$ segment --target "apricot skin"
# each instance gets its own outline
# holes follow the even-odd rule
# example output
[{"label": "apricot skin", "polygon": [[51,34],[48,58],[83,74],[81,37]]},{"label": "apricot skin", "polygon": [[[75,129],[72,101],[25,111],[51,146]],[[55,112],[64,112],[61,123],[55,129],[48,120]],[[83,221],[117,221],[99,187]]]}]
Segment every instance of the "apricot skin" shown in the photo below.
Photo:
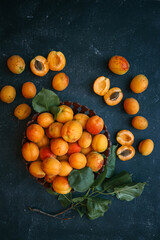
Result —
[{"label": "apricot skin", "polygon": [[137,100],[133,98],[127,98],[126,100],[125,98],[124,105],[124,109],[126,112],[127,113],[131,115],[134,115],[138,113],[139,109],[139,104]]},{"label": "apricot skin", "polygon": [[67,88],[67,87],[69,83],[69,78],[66,74],[61,72],[61,73],[56,74],[53,79],[52,82],[52,86],[55,90],[60,91],[62,91]]},{"label": "apricot skin", "polygon": [[48,61],[50,70],[55,71],[60,71],[65,67],[66,61],[65,57],[63,53],[59,51],[60,52],[52,51],[51,51],[48,56],[47,61]]},{"label": "apricot skin", "polygon": [[23,157],[25,160],[31,162],[29,161],[34,161],[38,159],[39,155],[39,150],[38,146],[34,143],[30,142],[26,142],[23,146],[22,149],[22,153]]},{"label": "apricot skin", "polygon": [[82,126],[84,130],[86,128],[86,124],[89,118],[89,116],[85,114],[81,113],[79,113],[73,116],[75,117],[73,119],[77,120]]},{"label": "apricot skin", "polygon": [[48,175],[58,175],[60,173],[61,169],[61,164],[57,159],[53,158],[48,158],[44,159],[42,163],[43,163],[43,171]]},{"label": "apricot skin", "polygon": [[147,89],[148,85],[148,80],[145,75],[140,74],[140,75],[135,76],[132,80],[130,84],[130,86],[131,90],[135,93],[141,93],[145,91]]},{"label": "apricot skin", "polygon": [[54,121],[53,115],[50,113],[42,113],[38,116],[37,121],[37,123],[44,128],[48,128]]},{"label": "apricot skin", "polygon": [[42,147],[40,150],[40,159],[43,160],[47,158],[56,158],[55,154],[53,154],[53,153],[50,149],[50,147]]},{"label": "apricot skin", "polygon": [[24,71],[25,67],[25,63],[23,59],[19,56],[18,55],[14,55],[10,57],[9,57],[7,61],[7,65],[9,69],[12,73],[19,74],[20,74]]},{"label": "apricot skin", "polygon": [[29,99],[33,98],[36,94],[36,89],[35,85],[31,82],[27,82],[23,84],[22,89],[22,94],[25,98]]},{"label": "apricot skin", "polygon": [[18,118],[19,120],[23,120],[27,118],[31,113],[31,109],[29,105],[27,104],[21,104],[17,106],[14,111],[14,116]]},{"label": "apricot skin", "polygon": [[67,161],[61,161],[61,170],[59,174],[59,176],[68,176],[73,169]]},{"label": "apricot skin", "polygon": [[32,162],[29,167],[29,171],[31,175],[37,178],[41,178],[45,177],[46,174],[45,173],[42,168],[42,162],[40,161],[34,161],[36,162]]},{"label": "apricot skin", "polygon": [[69,158],[69,162],[72,167],[76,169],[81,169],[85,167],[87,162],[87,160],[84,154],[80,153],[75,153],[71,154]]},{"label": "apricot skin", "polygon": [[31,124],[27,129],[26,134],[27,138],[31,141],[36,143],[42,140],[42,139],[44,135],[44,130],[40,125],[36,124]]},{"label": "apricot skin", "polygon": [[82,152],[85,156],[86,155],[90,152],[94,150],[93,149],[91,145],[87,148],[81,148],[81,154]]},{"label": "apricot skin", "polygon": [[38,147],[40,148],[44,147],[49,146],[49,139],[45,134],[42,139],[37,143]]},{"label": "apricot skin", "polygon": [[92,141],[92,135],[89,133],[85,131],[82,133],[82,135],[78,141],[79,146],[85,148],[89,147],[91,145]]},{"label": "apricot skin", "polygon": [[124,57],[120,56],[113,56],[109,61],[109,62],[108,66],[110,70],[114,73],[118,75],[122,75],[126,73],[129,69],[129,64],[128,62]]},{"label": "apricot skin", "polygon": [[68,143],[61,138],[55,138],[57,139],[52,139],[50,145],[51,151],[57,156],[61,156],[65,155],[68,151]]},{"label": "apricot skin", "polygon": [[4,86],[1,90],[0,94],[1,100],[2,101],[6,103],[8,103],[8,104],[13,102],[16,96],[16,91],[14,87],[9,85],[5,85],[7,86]]},{"label": "apricot skin", "polygon": [[154,148],[154,144],[152,140],[150,139],[146,139],[142,141],[141,141],[138,147],[139,151],[142,155],[147,156],[151,154]]},{"label": "apricot skin", "polygon": [[98,134],[102,131],[104,126],[104,122],[103,119],[96,115],[88,119],[86,126],[87,131],[92,134],[94,135]]},{"label": "apricot skin", "polygon": [[53,175],[53,176],[46,175],[45,177],[45,181],[49,183],[52,183],[55,178],[57,175]]},{"label": "apricot skin", "polygon": [[70,143],[68,144],[69,148],[67,154],[70,155],[74,153],[77,153],[81,151],[81,148],[77,142],[73,142],[75,143]]},{"label": "apricot skin", "polygon": [[102,155],[96,152],[90,152],[87,156],[87,166],[91,168],[93,172],[97,172],[98,171],[102,168],[104,161],[104,159]]},{"label": "apricot skin", "polygon": [[65,105],[61,105],[60,107],[59,105],[60,110],[57,115],[56,121],[57,120],[59,122],[64,123],[73,119],[73,114],[74,114],[72,109],[69,107]]},{"label": "apricot skin", "polygon": [[148,127],[148,123],[147,119],[141,116],[137,116],[133,118],[132,121],[132,126],[137,129],[142,130],[146,129]]},{"label": "apricot skin", "polygon": [[67,122],[67,124],[66,122],[62,128],[61,133],[64,140],[70,143],[75,142],[81,137],[82,133],[82,126],[78,121],[74,120],[70,121]]},{"label": "apricot skin", "polygon": [[49,135],[53,138],[57,138],[61,137],[61,130],[63,126],[63,124],[58,122],[54,122],[56,123],[52,123],[49,127]]},{"label": "apricot skin", "polygon": [[108,145],[108,140],[106,136],[102,134],[97,134],[99,135],[95,135],[93,138],[92,143],[92,148],[97,152],[103,152],[107,149]]},{"label": "apricot skin", "polygon": [[68,161],[69,156],[66,154],[64,155],[55,157],[60,161]]},{"label": "apricot skin", "polygon": [[108,91],[110,87],[110,82],[109,78],[107,78],[103,76],[99,77],[95,80],[95,81],[93,85],[93,89],[96,94],[100,96],[104,96]]},{"label": "apricot skin", "polygon": [[129,146],[133,144],[134,140],[134,135],[128,130],[122,130],[118,132],[116,136],[116,138],[117,142],[121,144],[122,145],[124,145]]},{"label": "apricot skin", "polygon": [[59,176],[57,176],[54,180],[52,186],[53,186],[53,190],[56,192],[60,194],[66,194],[70,192],[71,190],[71,188],[68,182],[68,181],[67,177]]}]

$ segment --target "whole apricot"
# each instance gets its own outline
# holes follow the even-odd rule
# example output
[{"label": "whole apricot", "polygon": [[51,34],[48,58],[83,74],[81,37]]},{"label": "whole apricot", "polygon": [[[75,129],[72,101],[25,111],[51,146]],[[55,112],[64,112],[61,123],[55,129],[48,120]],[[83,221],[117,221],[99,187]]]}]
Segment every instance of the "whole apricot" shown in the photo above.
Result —
[{"label": "whole apricot", "polygon": [[87,148],[81,148],[81,154],[82,152],[85,156],[86,155],[90,152],[94,150],[93,149],[91,145]]},{"label": "whole apricot", "polygon": [[141,116],[137,116],[133,118],[132,121],[132,126],[137,129],[142,130],[146,129],[148,127],[148,123],[147,119]]},{"label": "whole apricot", "polygon": [[81,169],[85,167],[87,162],[86,156],[84,154],[80,153],[75,153],[71,154],[69,158],[69,162],[72,168],[79,169]]},{"label": "whole apricot", "polygon": [[124,145],[129,146],[133,144],[134,140],[134,135],[128,130],[122,130],[118,132],[116,136],[116,138],[117,142],[121,144],[122,145]]},{"label": "whole apricot", "polygon": [[25,67],[25,63],[23,59],[22,57],[21,59],[21,57],[17,55],[12,55],[14,56],[9,57],[7,61],[7,65],[9,69],[12,73],[19,74],[20,74],[24,71]]},{"label": "whole apricot", "polygon": [[26,98],[28,99],[32,98],[36,95],[37,89],[36,91],[36,86],[31,82],[25,82],[22,87],[22,95]]},{"label": "whole apricot", "polygon": [[88,119],[86,126],[87,131],[92,134],[94,135],[98,134],[102,131],[104,126],[104,122],[103,119],[96,115]]},{"label": "whole apricot", "polygon": [[15,117],[16,117],[20,120],[26,119],[31,113],[31,107],[27,104],[21,104],[19,105],[15,108],[14,113]]},{"label": "whole apricot", "polygon": [[93,172],[95,172],[99,171],[102,167],[104,162],[104,158],[103,157],[100,153],[96,152],[90,152],[87,156],[87,166],[91,168]]},{"label": "whole apricot", "polygon": [[118,148],[117,151],[117,155],[120,160],[124,161],[129,160],[133,158],[135,154],[135,150],[133,146],[122,146]]},{"label": "whole apricot", "polygon": [[85,114],[81,113],[79,113],[73,116],[75,117],[73,119],[77,120],[82,126],[84,130],[86,128],[86,124],[89,118],[89,116]]},{"label": "whole apricot", "polygon": [[40,159],[43,160],[47,158],[56,158],[55,154],[53,154],[53,153],[50,149],[50,147],[42,147],[40,150]]},{"label": "whole apricot", "polygon": [[49,146],[49,139],[45,134],[42,139],[37,143],[38,147],[40,148],[44,147]]},{"label": "whole apricot", "polygon": [[57,159],[53,158],[48,158],[44,159],[42,163],[43,165],[43,171],[48,175],[58,175],[60,173],[61,169],[61,164]]},{"label": "whole apricot", "polygon": [[94,136],[92,142],[92,148],[97,152],[103,152],[107,149],[108,145],[108,140],[106,136],[102,134],[98,134]]},{"label": "whole apricot", "polygon": [[61,161],[61,170],[59,174],[59,176],[68,176],[73,169],[70,164],[66,161]]},{"label": "whole apricot", "polygon": [[37,123],[44,128],[48,128],[54,121],[53,115],[50,113],[42,113],[38,116],[37,121]]},{"label": "whole apricot", "polygon": [[81,148],[77,142],[73,142],[75,143],[68,143],[69,148],[67,154],[70,155],[74,153],[77,153],[81,151]]},{"label": "whole apricot", "polygon": [[146,139],[142,141],[141,141],[138,147],[139,151],[142,155],[147,156],[151,154],[154,148],[154,144],[152,140],[150,139]]},{"label": "whole apricot", "polygon": [[68,182],[68,181],[67,177],[59,176],[57,176],[54,180],[52,186],[54,191],[60,194],[66,194],[70,192],[71,190],[71,188]]},{"label": "whole apricot", "polygon": [[4,86],[1,90],[0,94],[1,98],[1,102],[2,101],[6,103],[12,103],[14,100],[16,96],[16,91],[14,87],[9,85]]},{"label": "whole apricot", "polygon": [[85,148],[87,148],[91,145],[92,141],[92,135],[89,133],[85,131],[82,133],[82,135],[78,141],[79,146]]},{"label": "whole apricot", "polygon": [[42,56],[36,56],[35,58],[31,60],[30,64],[30,68],[32,72],[33,73],[38,76],[44,77],[42,76],[44,76],[48,73],[49,69],[49,65],[46,59],[47,58],[45,58]]},{"label": "whole apricot", "polygon": [[132,80],[130,84],[130,86],[131,90],[135,93],[141,93],[145,91],[147,89],[148,85],[148,80],[145,75],[140,74],[140,75],[135,76]]},{"label": "whole apricot", "polygon": [[57,138],[61,137],[61,130],[63,126],[63,124],[58,122],[56,122],[52,123],[49,127],[49,135],[53,138]]},{"label": "whole apricot", "polygon": [[62,91],[67,88],[67,87],[69,83],[69,78],[66,74],[61,72],[61,73],[56,74],[53,79],[52,82],[52,86],[55,90],[60,91]]},{"label": "whole apricot", "polygon": [[44,135],[44,130],[40,125],[36,124],[32,124],[28,126],[26,133],[27,138],[31,141],[37,143],[42,140],[42,139]]},{"label": "whole apricot", "polygon": [[59,156],[57,156],[57,159],[60,161],[68,161],[69,156],[66,154],[65,155]]},{"label": "whole apricot", "polygon": [[27,161],[34,161],[38,159],[39,155],[39,150],[38,146],[34,143],[30,142],[26,142],[23,146],[22,148],[22,152],[23,158]]},{"label": "whole apricot", "polygon": [[45,177],[45,181],[49,183],[52,183],[55,178],[57,175],[53,175],[53,176],[46,175]]},{"label": "whole apricot", "polygon": [[64,140],[71,143],[74,142],[76,142],[81,137],[82,133],[82,126],[78,121],[74,120],[70,121],[67,122],[67,124],[66,122],[62,128],[61,133]]},{"label": "whole apricot", "polygon": [[32,162],[29,167],[29,171],[31,175],[37,178],[44,178],[46,174],[45,173],[43,170],[42,165],[42,161],[38,160],[39,161]]},{"label": "whole apricot", "polygon": [[96,94],[100,96],[104,96],[108,91],[110,87],[110,79],[103,76],[99,77],[95,80],[93,85],[93,89]]},{"label": "whole apricot", "polygon": [[55,138],[57,139],[52,139],[50,145],[51,151],[57,156],[61,156],[65,155],[68,151],[68,143],[61,138]]},{"label": "whole apricot", "polygon": [[117,87],[113,87],[115,88],[111,88],[104,96],[104,99],[107,105],[112,106],[114,106],[121,102],[122,98],[123,98],[123,94],[121,89]]},{"label": "whole apricot", "polygon": [[65,67],[66,61],[65,57],[63,53],[59,51],[58,52],[54,51],[51,51],[48,56],[47,61],[48,61],[50,70],[55,71],[60,71]]},{"label": "whole apricot", "polygon": [[111,71],[116,74],[121,75],[125,74],[129,69],[129,64],[128,62],[124,57],[120,56],[113,56],[109,61],[109,62],[108,66]]},{"label": "whole apricot", "polygon": [[72,109],[66,105],[62,105],[58,107],[60,108],[60,110],[57,115],[56,121],[57,120],[59,122],[64,123],[73,119],[73,114],[74,114]]},{"label": "whole apricot", "polygon": [[133,98],[126,98],[124,102],[124,109],[126,112],[127,113],[131,115],[134,115],[138,113],[139,109],[139,104],[137,100]]},{"label": "whole apricot", "polygon": [[49,139],[53,138],[52,137],[49,133],[49,128],[46,128],[45,131],[46,134]]}]

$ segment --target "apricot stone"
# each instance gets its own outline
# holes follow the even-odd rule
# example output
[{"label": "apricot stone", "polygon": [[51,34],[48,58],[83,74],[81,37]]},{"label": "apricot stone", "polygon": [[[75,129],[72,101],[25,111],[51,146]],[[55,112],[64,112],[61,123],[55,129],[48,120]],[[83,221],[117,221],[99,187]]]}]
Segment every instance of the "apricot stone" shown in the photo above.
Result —
[{"label": "apricot stone", "polygon": [[104,99],[107,105],[112,106],[114,106],[121,102],[122,98],[123,98],[123,94],[121,89],[117,87],[113,87],[115,88],[111,88],[104,96]]},{"label": "apricot stone", "polygon": [[45,58],[42,56],[36,56],[35,58],[31,60],[30,65],[31,71],[36,75],[42,77],[46,75],[48,73],[49,69],[49,65],[46,59],[47,58]]},{"label": "apricot stone", "polygon": [[118,148],[117,151],[117,155],[120,160],[124,161],[129,160],[133,158],[135,154],[135,150],[133,146],[122,146]]}]

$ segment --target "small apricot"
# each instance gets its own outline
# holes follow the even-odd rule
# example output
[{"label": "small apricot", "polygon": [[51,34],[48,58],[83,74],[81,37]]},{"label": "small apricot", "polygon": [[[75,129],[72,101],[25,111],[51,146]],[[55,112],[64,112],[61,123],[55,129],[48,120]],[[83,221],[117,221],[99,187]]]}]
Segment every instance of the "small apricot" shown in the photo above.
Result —
[{"label": "small apricot", "polygon": [[85,167],[87,162],[86,156],[84,154],[80,153],[74,153],[72,154],[71,154],[69,158],[69,162],[71,166],[72,167],[76,169],[81,169]]},{"label": "small apricot", "polygon": [[85,156],[86,155],[90,152],[94,150],[93,149],[91,145],[87,148],[81,148],[81,154],[82,152]]},{"label": "small apricot", "polygon": [[147,89],[148,85],[148,80],[145,75],[140,74],[136,76],[132,79],[132,80],[130,84],[130,86],[131,90],[135,93],[141,93],[145,91]]},{"label": "small apricot", "polygon": [[134,150],[133,146],[122,146],[118,148],[117,151],[117,155],[120,160],[124,161],[129,160],[134,157],[135,153],[135,148]]},{"label": "small apricot", "polygon": [[44,159],[42,163],[43,165],[43,171],[48,175],[58,175],[60,173],[61,169],[61,164],[57,159],[53,158],[48,158]]},{"label": "small apricot", "polygon": [[12,55],[14,56],[9,57],[7,61],[7,65],[9,69],[12,73],[19,74],[20,74],[24,71],[25,67],[25,63],[23,59],[22,57],[21,59],[21,57],[17,55]]},{"label": "small apricot", "polygon": [[57,175],[49,176],[51,175],[46,175],[45,177],[45,181],[49,183],[53,183],[53,181]]},{"label": "small apricot", "polygon": [[26,98],[28,99],[32,98],[36,95],[37,89],[36,91],[36,86],[31,82],[25,82],[22,87],[22,95]]},{"label": "small apricot", "polygon": [[97,152],[103,152],[107,149],[108,145],[108,140],[106,136],[102,134],[97,134],[99,135],[95,135],[93,138],[92,143],[92,148]]},{"label": "small apricot", "polygon": [[47,137],[51,139],[52,137],[49,133],[49,128],[47,128],[46,127],[45,132],[47,136]]},{"label": "small apricot", "polygon": [[103,157],[100,153],[96,152],[90,152],[87,156],[87,166],[91,168],[93,172],[95,172],[99,171],[102,167],[104,162],[104,158]]},{"label": "small apricot", "polygon": [[122,130],[118,132],[116,138],[117,142],[121,144],[122,145],[124,145],[129,146],[133,144],[134,140],[134,135],[128,130]]},{"label": "small apricot", "polygon": [[87,131],[92,134],[94,135],[98,134],[102,131],[104,126],[104,122],[102,118],[96,115],[88,119],[86,126]]},{"label": "small apricot", "polygon": [[129,67],[130,67],[128,62],[124,57],[120,56],[113,56],[109,61],[109,62],[108,66],[111,71],[116,74],[121,75],[125,74],[129,69]]},{"label": "small apricot", "polygon": [[48,61],[50,70],[55,71],[60,71],[65,67],[66,61],[65,57],[63,53],[59,51],[58,52],[54,51],[51,51],[48,56],[47,61]]},{"label": "small apricot", "polygon": [[63,126],[63,124],[58,122],[56,122],[52,123],[49,127],[49,135],[53,138],[57,138],[61,137],[61,130]]},{"label": "small apricot", "polygon": [[154,148],[154,144],[152,140],[150,139],[146,139],[142,141],[141,141],[138,147],[139,151],[142,155],[147,156],[151,154]]},{"label": "small apricot", "polygon": [[82,133],[82,135],[78,141],[79,146],[85,148],[89,147],[91,145],[92,141],[92,135],[89,133],[85,131]]},{"label": "small apricot", "polygon": [[135,116],[132,120],[132,126],[137,129],[142,130],[146,129],[148,127],[148,123],[147,119],[141,116]]},{"label": "small apricot", "polygon": [[77,120],[82,126],[84,130],[86,128],[86,124],[89,118],[89,116],[85,114],[81,113],[79,113],[73,116],[75,117],[73,119]]},{"label": "small apricot", "polygon": [[70,164],[66,161],[61,161],[61,170],[59,174],[59,176],[68,176],[73,169]]},{"label": "small apricot", "polygon": [[31,107],[27,104],[21,104],[19,105],[15,108],[14,113],[15,117],[16,117],[20,120],[26,119],[31,113]]},{"label": "small apricot", "polygon": [[47,58],[45,58],[42,56],[36,56],[35,58],[31,60],[30,65],[30,66],[32,73],[36,74],[35,75],[43,77],[44,76],[48,73],[49,69],[49,65],[46,59]]},{"label": "small apricot", "polygon": [[60,161],[68,161],[69,156],[66,154],[65,155],[59,156],[57,156],[57,159]]},{"label": "small apricot", "polygon": [[67,122],[67,124],[66,122],[62,128],[61,133],[64,140],[71,143],[74,142],[78,141],[80,138],[82,134],[82,126],[78,121],[74,120],[70,121]]},{"label": "small apricot", "polygon": [[38,116],[37,121],[37,123],[44,128],[48,128],[54,121],[54,118],[52,114],[50,113],[42,113]]},{"label": "small apricot", "polygon": [[51,151],[57,156],[61,156],[65,155],[68,151],[68,143],[61,138],[55,138],[57,139],[52,139],[50,145]]},{"label": "small apricot", "polygon": [[139,109],[139,104],[137,100],[133,98],[126,98],[124,102],[124,109],[126,112],[127,113],[131,115],[134,115],[138,113]]},{"label": "small apricot", "polygon": [[71,190],[71,188],[68,182],[68,181],[67,177],[59,176],[57,176],[54,180],[52,186],[53,186],[53,190],[56,192],[60,194],[66,194],[70,192]]},{"label": "small apricot", "polygon": [[93,85],[93,89],[96,94],[100,96],[104,96],[108,91],[110,87],[110,79],[103,76],[99,77],[95,80],[95,81]]},{"label": "small apricot", "polygon": [[26,142],[23,146],[22,148],[22,152],[23,158],[27,161],[34,161],[38,159],[39,155],[39,150],[38,146],[34,143],[30,142]]},{"label": "small apricot", "polygon": [[42,139],[44,135],[44,130],[40,125],[36,124],[32,124],[29,126],[28,127],[26,131],[26,135],[29,140],[33,142],[37,143],[42,140]]},{"label": "small apricot", "polygon": [[0,94],[1,98],[1,102],[2,101],[6,103],[12,103],[14,100],[16,96],[16,91],[14,87],[9,85],[4,86],[1,90]]},{"label": "small apricot", "polygon": [[38,160],[39,161],[32,162],[29,167],[29,171],[31,175],[37,178],[44,178],[46,174],[43,170],[42,165],[42,161]]},{"label": "small apricot", "polygon": [[42,147],[40,150],[40,159],[43,160],[47,158],[56,158],[55,154],[53,154],[53,153],[50,148],[51,147]]},{"label": "small apricot", "polygon": [[122,98],[123,98],[123,94],[121,89],[117,87],[113,87],[115,88],[111,88],[104,96],[104,99],[107,105],[112,106],[114,106],[121,102]]},{"label": "small apricot", "polygon": [[59,122],[64,123],[73,119],[73,114],[74,114],[72,109],[66,105],[62,105],[58,107],[60,108],[60,110],[57,115],[56,121],[57,120]]},{"label": "small apricot", "polygon": [[52,86],[55,90],[60,91],[62,91],[67,88],[67,87],[69,83],[69,78],[66,74],[61,72],[61,73],[56,74],[53,79],[52,82]]},{"label": "small apricot", "polygon": [[49,139],[45,134],[42,139],[37,143],[38,147],[40,148],[44,147],[49,146]]},{"label": "small apricot", "polygon": [[77,153],[81,151],[81,148],[77,142],[73,142],[75,143],[68,143],[69,148],[67,154],[70,155],[74,153]]}]

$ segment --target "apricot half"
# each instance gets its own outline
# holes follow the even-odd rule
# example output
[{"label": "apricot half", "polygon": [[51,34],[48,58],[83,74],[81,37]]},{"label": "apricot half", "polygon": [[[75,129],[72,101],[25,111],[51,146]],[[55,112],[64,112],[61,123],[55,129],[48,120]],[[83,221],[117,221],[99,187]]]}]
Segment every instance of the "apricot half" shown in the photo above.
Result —
[{"label": "apricot half", "polygon": [[42,165],[42,161],[38,161],[40,160],[33,162],[32,162],[29,167],[29,171],[31,175],[37,178],[41,178],[45,177],[46,174],[43,170]]},{"label": "apricot half", "polygon": [[26,142],[23,146],[22,148],[22,152],[23,158],[27,161],[34,161],[38,159],[39,155],[39,150],[38,146],[34,143],[30,142]]},{"label": "apricot half", "polygon": [[86,128],[86,124],[89,118],[89,116],[85,114],[81,113],[77,113],[79,114],[75,114],[73,119],[77,120],[82,126],[84,130]]},{"label": "apricot half", "polygon": [[22,87],[22,94],[25,98],[29,99],[33,98],[36,94],[36,86],[31,82],[25,82]]},{"label": "apricot half", "polygon": [[52,114],[50,113],[42,113],[38,116],[37,121],[37,123],[44,128],[48,128],[54,121],[54,118]]},{"label": "apricot half", "polygon": [[103,157],[100,153],[94,152],[90,152],[87,156],[87,166],[91,168],[93,172],[95,172],[99,171],[102,167],[104,162],[104,158]]},{"label": "apricot half", "polygon": [[16,116],[19,120],[23,120],[27,118],[31,113],[31,107],[27,104],[22,104],[18,105],[15,109],[14,112],[15,118]]},{"label": "apricot half", "polygon": [[51,51],[48,56],[47,61],[48,61],[50,70],[55,71],[60,71],[65,67],[66,61],[65,57],[63,53],[59,51],[58,52],[54,51]]},{"label": "apricot half", "polygon": [[77,142],[75,141],[79,140],[82,134],[82,126],[78,121],[74,120],[70,121],[69,121],[64,124],[61,131],[62,136],[64,140],[70,143]]},{"label": "apricot half", "polygon": [[117,155],[120,160],[124,161],[129,160],[134,157],[135,153],[135,148],[134,150],[133,146],[122,146],[118,148],[117,151]]},{"label": "apricot half", "polygon": [[29,126],[28,127],[26,131],[26,135],[29,140],[33,142],[37,143],[42,140],[42,139],[44,135],[44,130],[40,125],[36,124],[32,124]]},{"label": "apricot half", "polygon": [[21,59],[21,57],[17,55],[12,55],[14,56],[9,57],[7,61],[7,65],[9,69],[12,73],[19,74],[20,74],[24,71],[25,67],[25,63],[23,59],[22,57]]},{"label": "apricot half", "polygon": [[139,104],[137,100],[133,98],[126,98],[124,102],[124,109],[126,112],[127,113],[131,115],[134,115],[138,113],[139,109]]},{"label": "apricot half", "polygon": [[61,169],[61,164],[57,159],[53,158],[48,158],[44,159],[42,163],[43,163],[43,171],[48,175],[58,175],[60,173]]},{"label": "apricot half", "polygon": [[49,70],[49,66],[47,61],[46,58],[45,58],[42,56],[36,56],[35,58],[31,60],[30,65],[31,70],[35,75],[43,77],[41,76],[43,76],[47,74]]},{"label": "apricot half", "polygon": [[66,194],[70,192],[71,190],[71,188],[68,182],[68,181],[67,177],[59,176],[57,176],[53,181],[53,182],[52,186],[54,191],[60,194]]},{"label": "apricot half", "polygon": [[90,118],[88,120],[86,124],[86,128],[88,132],[94,135],[98,134],[102,131],[104,126],[104,122],[102,118],[96,115],[94,116],[93,116]]},{"label": "apricot half", "polygon": [[111,88],[104,96],[104,99],[107,105],[111,106],[115,106],[116,105],[122,100],[123,96],[122,90],[120,88],[116,87],[113,87],[115,88]]},{"label": "apricot half", "polygon": [[64,123],[73,119],[73,114],[74,114],[72,109],[66,105],[62,105],[58,107],[60,108],[60,110],[57,115],[56,121],[57,120],[59,122]]},{"label": "apricot half", "polygon": [[151,154],[154,148],[154,144],[152,140],[150,139],[146,139],[142,141],[141,141],[138,147],[139,151],[142,155],[147,156]]},{"label": "apricot half", "polygon": [[61,170],[59,174],[59,176],[68,176],[73,169],[69,163],[70,162],[65,161],[61,161]]},{"label": "apricot half", "polygon": [[99,77],[95,80],[95,81],[93,85],[93,89],[96,94],[102,96],[104,96],[106,94],[110,87],[110,82],[109,78],[107,78],[103,76]]},{"label": "apricot half", "polygon": [[57,156],[61,156],[65,155],[68,151],[68,143],[61,138],[55,138],[57,139],[52,139],[50,143],[50,147],[52,152]]},{"label": "apricot half", "polygon": [[135,116],[132,120],[132,126],[137,129],[142,130],[146,129],[148,127],[148,123],[147,119],[141,116]]},{"label": "apricot half", "polygon": [[129,69],[129,64],[128,62],[124,57],[120,56],[113,56],[109,61],[109,62],[108,66],[111,71],[116,74],[121,75],[125,74]]},{"label": "apricot half", "polygon": [[52,85],[54,89],[58,91],[62,91],[67,88],[67,87],[69,83],[69,78],[66,74],[61,72],[61,73],[56,74],[53,79],[52,81]]},{"label": "apricot half", "polygon": [[4,86],[1,90],[0,95],[1,102],[2,101],[6,103],[8,103],[8,104],[13,102],[16,96],[16,91],[14,87],[9,85]]},{"label": "apricot half", "polygon": [[76,169],[81,169],[85,167],[87,162],[86,156],[84,154],[80,153],[75,153],[71,154],[69,158],[69,162],[72,167]]},{"label": "apricot half", "polygon": [[108,140],[106,136],[102,134],[98,134],[94,136],[92,142],[92,148],[97,152],[103,152],[107,149],[108,145]]},{"label": "apricot half", "polygon": [[148,85],[148,80],[146,76],[141,74],[140,74],[136,76],[132,79],[132,80],[130,84],[130,86],[131,90],[135,93],[141,93],[147,89]]},{"label": "apricot half", "polygon": [[121,144],[122,145],[124,145],[129,146],[133,144],[134,140],[134,135],[128,130],[122,130],[118,132],[116,138],[117,142]]}]

